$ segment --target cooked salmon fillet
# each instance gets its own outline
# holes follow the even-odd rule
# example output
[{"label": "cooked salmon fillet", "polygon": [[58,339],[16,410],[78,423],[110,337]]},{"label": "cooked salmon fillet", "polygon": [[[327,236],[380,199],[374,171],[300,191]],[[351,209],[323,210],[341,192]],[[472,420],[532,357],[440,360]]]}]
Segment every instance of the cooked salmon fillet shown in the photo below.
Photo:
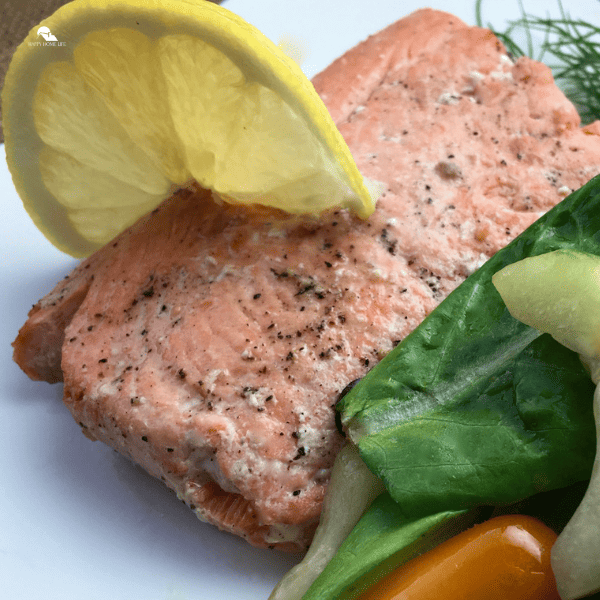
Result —
[{"label": "cooked salmon fillet", "polygon": [[600,123],[581,128],[577,112],[554,83],[549,68],[525,58],[513,62],[500,42],[487,30],[470,27],[446,13],[423,9],[401,20],[349,51],[313,80],[347,142],[363,174],[386,185],[373,216],[364,222],[343,211],[332,211],[320,219],[291,217],[267,210],[217,205],[206,190],[183,189],[86,261],[34,306],[14,345],[14,359],[30,377],[51,382],[64,380],[64,401],[88,438],[105,442],[138,463],[173,489],[200,517],[257,545],[296,551],[307,547],[317,523],[333,460],[343,440],[335,428],[333,407],[342,388],[368,371],[467,276],[557,202],[600,172]]}]

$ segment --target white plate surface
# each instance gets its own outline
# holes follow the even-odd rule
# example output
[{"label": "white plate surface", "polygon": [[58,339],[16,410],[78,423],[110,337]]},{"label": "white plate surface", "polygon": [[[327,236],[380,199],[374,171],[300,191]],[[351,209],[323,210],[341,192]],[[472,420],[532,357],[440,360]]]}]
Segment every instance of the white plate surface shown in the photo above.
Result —
[{"label": "white plate surface", "polygon": [[[0,280],[3,286],[0,298],[0,460],[3,483],[0,495],[0,596],[12,600],[198,600],[217,598],[248,600],[265,600],[276,582],[297,558],[250,547],[244,542],[201,522],[161,484],[100,443],[92,443],[84,437],[61,401],[62,386],[31,382],[11,360],[11,343],[31,306],[73,268],[77,262],[54,249],[34,227],[22,207],[6,167],[3,145],[0,149],[0,185],[3,228],[0,238]],[[284,35],[302,39],[309,51],[303,68],[310,77],[347,49],[388,24],[423,6],[418,0],[225,0],[224,6],[248,20],[276,42]],[[519,16],[518,0],[488,0],[483,9],[484,19],[501,28],[505,20]],[[453,12],[467,22],[475,24],[474,3],[469,0],[438,0],[428,5]],[[563,0],[563,4],[571,14],[600,24],[596,0]],[[549,8],[546,0],[523,0],[528,11],[540,15],[558,15],[558,6]]]}]

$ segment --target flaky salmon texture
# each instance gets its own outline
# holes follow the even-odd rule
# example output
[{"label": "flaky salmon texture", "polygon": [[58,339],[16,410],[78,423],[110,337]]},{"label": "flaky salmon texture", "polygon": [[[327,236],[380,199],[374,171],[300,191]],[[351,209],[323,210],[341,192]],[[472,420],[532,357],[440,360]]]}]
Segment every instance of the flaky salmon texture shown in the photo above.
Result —
[{"label": "flaky salmon texture", "polygon": [[513,62],[500,42],[487,30],[470,27],[446,13],[423,9],[401,20],[349,51],[313,80],[364,175],[387,186],[372,217],[366,222],[340,211],[315,218],[290,218],[264,210],[218,206],[204,190],[182,190],[86,261],[34,306],[14,345],[14,359],[31,378],[51,382],[64,381],[64,401],[88,438],[105,442],[171,487],[200,517],[257,545],[294,551],[306,548],[314,532],[334,458],[343,441],[334,424],[334,404],[342,388],[368,371],[466,277],[557,202],[600,172],[600,123],[581,128],[577,112],[554,83],[549,68],[525,58]]}]

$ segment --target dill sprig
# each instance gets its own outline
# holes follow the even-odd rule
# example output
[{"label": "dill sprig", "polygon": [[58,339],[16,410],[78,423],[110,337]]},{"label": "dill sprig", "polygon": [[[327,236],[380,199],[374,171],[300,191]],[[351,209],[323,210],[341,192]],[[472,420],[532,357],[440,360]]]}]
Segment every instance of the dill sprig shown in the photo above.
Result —
[{"label": "dill sprig", "polygon": [[[520,0],[521,18],[510,23],[504,32],[496,31],[490,24],[486,25],[505,45],[508,51],[515,57],[528,56],[545,63],[552,69],[556,82],[576,107],[584,124],[600,119],[600,91],[598,82],[600,81],[600,27],[580,19],[573,19],[565,11],[562,4],[559,0],[560,18],[540,17],[526,13]],[[482,27],[481,7],[483,0],[476,0],[475,12],[477,24]],[[542,34],[541,44],[536,52],[534,41],[534,33]],[[525,48],[515,40],[524,38]]]}]

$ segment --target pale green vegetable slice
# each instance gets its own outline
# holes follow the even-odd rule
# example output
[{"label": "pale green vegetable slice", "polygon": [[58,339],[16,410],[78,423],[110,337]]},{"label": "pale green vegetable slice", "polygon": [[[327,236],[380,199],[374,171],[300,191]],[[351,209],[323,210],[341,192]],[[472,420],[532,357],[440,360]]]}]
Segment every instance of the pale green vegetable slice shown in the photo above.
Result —
[{"label": "pale green vegetable slice", "polygon": [[338,454],[335,461],[330,482],[322,511],[320,523],[308,552],[302,562],[289,571],[271,593],[269,600],[300,600],[334,555],[366,510],[377,496],[384,491],[383,483],[369,470],[360,457],[357,448],[349,442]]},{"label": "pale green vegetable slice", "polygon": [[597,437],[596,457],[587,491],[575,513],[560,535],[552,550],[552,567],[556,578],[558,591],[563,600],[581,598],[600,590],[600,295],[600,257],[591,254],[569,250],[558,250],[512,263],[494,275],[493,282],[511,314],[521,321],[541,331],[548,333],[565,346],[579,353],[583,361],[588,365],[596,387],[593,406]]},{"label": "pale green vegetable slice", "polygon": [[[551,561],[559,592],[563,600],[570,600],[583,597],[600,590],[600,439],[599,439],[590,483],[583,499],[573,516],[559,536],[552,550]],[[593,407],[597,434],[600,430],[600,378],[596,377],[594,381],[597,385],[594,395]],[[600,373],[600,362],[596,362],[594,371]]]},{"label": "pale green vegetable slice", "polygon": [[522,260],[507,266],[493,276],[493,282],[513,317],[541,331],[549,333],[560,343],[578,353],[589,357],[600,355],[600,257],[586,253],[563,249]]}]

